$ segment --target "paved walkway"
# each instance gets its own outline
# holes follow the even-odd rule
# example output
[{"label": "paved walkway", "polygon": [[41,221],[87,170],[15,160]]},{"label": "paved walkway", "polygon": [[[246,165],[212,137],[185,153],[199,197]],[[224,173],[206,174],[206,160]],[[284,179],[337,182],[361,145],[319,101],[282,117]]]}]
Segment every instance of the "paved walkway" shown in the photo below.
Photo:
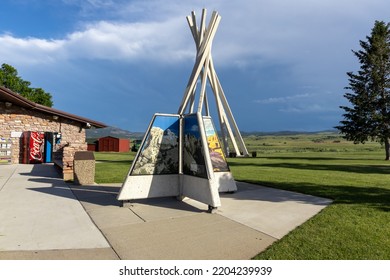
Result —
[{"label": "paved walkway", "polygon": [[331,200],[238,182],[238,191],[233,194],[221,194],[222,205],[215,214],[207,214],[207,205],[189,199],[181,202],[173,198],[163,198],[134,201],[129,208],[120,207],[116,197],[119,190],[119,184],[111,185],[78,186],[64,183],[52,165],[0,165],[0,259],[196,259],[249,259],[257,254],[326,207]]}]

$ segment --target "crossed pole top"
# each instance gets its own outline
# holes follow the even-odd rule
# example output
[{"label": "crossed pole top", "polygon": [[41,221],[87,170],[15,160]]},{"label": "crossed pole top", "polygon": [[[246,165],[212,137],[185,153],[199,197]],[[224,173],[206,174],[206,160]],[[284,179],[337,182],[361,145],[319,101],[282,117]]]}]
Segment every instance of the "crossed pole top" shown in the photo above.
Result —
[{"label": "crossed pole top", "polygon": [[196,83],[200,75],[202,76],[201,92],[199,102],[198,111],[200,111],[202,107],[207,79],[211,58],[211,45],[221,19],[220,15],[215,10],[212,14],[211,18],[207,27],[206,26],[206,9],[203,9],[199,28],[198,28],[194,11],[191,12],[191,15],[187,16],[187,21],[195,42],[197,51],[196,60],[183,97],[178,113],[183,114],[189,103],[190,99],[194,97],[196,87]]},{"label": "crossed pole top", "polygon": [[228,144],[225,135],[228,134],[231,140],[237,155],[247,156],[248,152],[232,113],[215,70],[213,60],[211,54],[211,46],[221,19],[220,15],[214,10],[207,26],[206,25],[206,9],[203,8],[199,27],[198,28],[196,18],[194,10],[187,18],[187,21],[194,39],[197,51],[195,63],[186,88],[184,94],[182,101],[179,107],[178,114],[183,115],[188,108],[189,113],[193,113],[196,93],[196,85],[199,78],[201,79],[201,87],[198,102],[197,113],[202,114],[204,107],[207,115],[209,115],[208,101],[206,93],[206,85],[208,80],[212,90],[216,101],[217,109],[225,150],[225,154],[228,154]]}]

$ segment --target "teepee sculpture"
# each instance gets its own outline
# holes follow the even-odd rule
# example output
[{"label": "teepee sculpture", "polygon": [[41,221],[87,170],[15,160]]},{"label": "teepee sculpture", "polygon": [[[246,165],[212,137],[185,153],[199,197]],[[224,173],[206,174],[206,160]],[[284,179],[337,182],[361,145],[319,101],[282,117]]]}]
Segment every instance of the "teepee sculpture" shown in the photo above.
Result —
[{"label": "teepee sculpture", "polygon": [[[179,108],[179,114],[184,114],[186,109],[190,113],[194,113],[194,107],[196,91],[196,84],[199,79],[201,80],[201,87],[197,111],[200,114],[204,108],[206,116],[210,116],[208,101],[206,93],[206,85],[208,80],[214,95],[217,108],[225,155],[229,155],[229,150],[226,132],[227,131],[235,151],[236,155],[249,156],[248,152],[232,113],[219,80],[215,70],[211,54],[211,45],[221,18],[214,10],[207,29],[205,28],[206,10],[203,8],[200,26],[200,28],[197,27],[195,13],[191,12],[191,16],[187,16],[187,21],[193,36],[196,45],[197,53],[196,61],[184,94],[183,99]],[[230,122],[233,126],[233,130],[230,124]]]},{"label": "teepee sculpture", "polygon": [[[207,204],[210,212],[221,205],[219,192],[235,192],[237,188],[226,161],[225,154],[228,154],[227,131],[237,155],[248,156],[247,150],[232,114],[216,73],[211,55],[211,45],[220,21],[220,16],[214,11],[207,27],[205,23],[206,19],[206,9],[202,13],[200,28],[196,27],[196,20],[194,11],[187,19],[197,48],[196,60],[177,114],[158,114],[154,115],[118,196],[118,200],[126,202],[136,199],[173,196],[181,198],[188,197]],[[209,105],[206,92],[207,81],[208,81],[215,97],[223,139],[223,146],[220,142],[213,122],[209,112]],[[199,96],[197,97],[196,85],[199,79],[201,86]],[[196,112],[194,106],[197,99],[198,105]]]}]

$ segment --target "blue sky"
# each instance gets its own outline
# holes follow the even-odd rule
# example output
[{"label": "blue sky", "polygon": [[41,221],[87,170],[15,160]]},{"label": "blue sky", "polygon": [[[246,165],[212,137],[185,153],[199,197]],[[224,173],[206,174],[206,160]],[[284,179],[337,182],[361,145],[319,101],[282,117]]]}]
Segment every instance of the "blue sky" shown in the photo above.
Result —
[{"label": "blue sky", "polygon": [[212,51],[215,67],[239,128],[244,131],[276,131],[283,130],[314,131],[330,129],[340,122],[342,113],[338,106],[346,104],[344,87],[348,85],[346,71],[357,71],[359,66],[351,50],[359,50],[359,40],[364,40],[369,35],[376,19],[389,22],[390,1],[386,0],[331,0],[327,1],[299,0],[294,1],[280,0],[181,1],[163,0],[136,1],[110,0],[2,0],[0,12],[0,63],[8,63],[15,67],[23,79],[31,81],[33,87],[41,87],[52,94],[55,108],[103,122],[107,124],[132,131],[145,131],[154,113],[177,113],[194,62],[195,46],[185,18],[193,10],[200,16],[202,8],[208,8],[208,20],[213,10],[218,11],[222,18],[212,46]]}]

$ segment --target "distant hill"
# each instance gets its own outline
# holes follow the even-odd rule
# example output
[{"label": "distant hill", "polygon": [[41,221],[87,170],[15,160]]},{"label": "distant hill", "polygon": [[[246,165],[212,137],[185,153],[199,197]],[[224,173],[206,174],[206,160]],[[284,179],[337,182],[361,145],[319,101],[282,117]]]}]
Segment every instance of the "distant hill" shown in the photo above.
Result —
[{"label": "distant hill", "polygon": [[[125,138],[135,140],[142,140],[144,136],[144,132],[132,132],[118,128],[114,127],[105,127],[107,128],[93,129],[86,129],[86,139],[97,139],[103,137],[110,136],[118,138]],[[254,136],[278,136],[301,135],[306,135],[326,133],[338,134],[338,130],[325,130],[323,131],[310,132],[294,131],[288,131],[266,132],[261,132],[257,131],[249,132],[241,132],[243,137]]]},{"label": "distant hill", "polygon": [[322,134],[324,133],[337,134],[339,133],[338,130],[325,130],[323,131],[315,131],[311,132],[299,131],[286,131],[266,132],[260,132],[256,131],[250,132],[241,132],[241,133],[243,137],[250,136],[281,136],[300,135],[305,135]]},{"label": "distant hill", "polygon": [[108,127],[104,128],[92,129],[87,129],[86,132],[86,138],[89,139],[97,139],[103,137],[110,136],[118,138],[135,140],[136,139],[142,139],[144,135],[144,132],[132,132],[118,128],[114,127]]}]

